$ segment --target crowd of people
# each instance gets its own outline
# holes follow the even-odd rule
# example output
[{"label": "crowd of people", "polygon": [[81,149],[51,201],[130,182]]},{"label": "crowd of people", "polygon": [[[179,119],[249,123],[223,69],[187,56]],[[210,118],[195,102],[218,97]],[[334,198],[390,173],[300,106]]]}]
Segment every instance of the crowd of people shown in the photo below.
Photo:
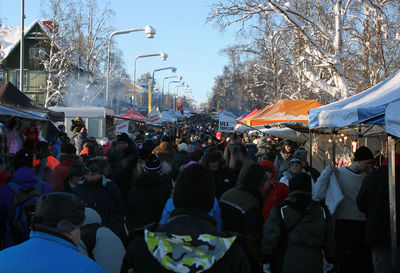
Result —
[{"label": "crowd of people", "polygon": [[[59,125],[60,134],[50,143],[36,136],[32,139],[17,135],[15,120],[7,125],[3,133],[0,168],[0,272],[203,272],[300,272],[309,273],[336,272],[340,273],[371,272],[381,273],[392,272],[389,209],[387,160],[375,170],[372,164],[373,154],[367,147],[361,146],[355,151],[351,165],[338,168],[330,164],[321,173],[309,165],[307,151],[300,148],[296,142],[271,136],[251,136],[244,134],[219,132],[217,122],[205,115],[197,115],[183,122],[118,135],[110,142],[106,137],[99,141],[89,135],[82,118],[77,117],[69,128],[72,138],[68,137],[65,126]],[[396,159],[396,177],[400,178],[400,157]]]}]

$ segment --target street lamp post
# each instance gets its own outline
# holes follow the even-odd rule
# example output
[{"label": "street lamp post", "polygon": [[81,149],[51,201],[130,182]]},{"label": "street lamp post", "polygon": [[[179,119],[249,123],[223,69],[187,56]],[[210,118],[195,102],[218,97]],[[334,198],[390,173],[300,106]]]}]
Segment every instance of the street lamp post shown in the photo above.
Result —
[{"label": "street lamp post", "polygon": [[160,56],[163,61],[167,60],[168,56],[167,54],[163,52],[160,52],[158,53],[144,54],[136,56],[135,58],[134,65],[134,99],[135,103],[137,103],[136,90],[136,63],[137,59],[141,58],[150,57]]},{"label": "street lamp post", "polygon": [[[173,67],[167,67],[163,68],[155,69],[152,74],[152,86],[151,90],[154,90],[154,76],[155,72],[166,70],[170,70],[169,69],[174,73],[176,72],[177,68]],[[162,95],[162,99],[160,100],[163,100],[163,92]],[[162,108],[161,106],[162,104],[159,106]],[[150,108],[149,111],[151,110]]]},{"label": "street lamp post", "polygon": [[174,108],[175,112],[177,110],[176,99],[177,98],[179,98],[178,93],[178,88],[182,87],[186,87],[184,88],[188,87],[188,85],[183,83],[180,85],[175,86],[176,90],[176,97],[174,101]]},{"label": "street lamp post", "polygon": [[146,35],[147,38],[154,38],[155,33],[156,35],[156,30],[152,27],[149,25],[147,25],[143,28],[139,28],[123,30],[115,31],[110,34],[108,42],[107,53],[107,73],[106,88],[105,107],[109,106],[108,105],[109,89],[109,80],[110,52],[111,41],[113,36],[123,34],[132,33],[130,32],[144,31]]},{"label": "street lamp post", "polygon": [[164,110],[164,90],[165,80],[168,79],[172,78],[176,78],[180,81],[181,81],[183,77],[179,75],[180,76],[168,76],[163,79],[162,92],[162,107]]},{"label": "street lamp post", "polygon": [[[168,100],[170,100],[170,94],[169,96],[170,92],[169,90],[170,90],[171,83],[179,83],[184,84],[184,81],[180,80],[176,81],[170,81],[168,85]],[[168,103],[168,108],[169,106],[169,101]]]}]

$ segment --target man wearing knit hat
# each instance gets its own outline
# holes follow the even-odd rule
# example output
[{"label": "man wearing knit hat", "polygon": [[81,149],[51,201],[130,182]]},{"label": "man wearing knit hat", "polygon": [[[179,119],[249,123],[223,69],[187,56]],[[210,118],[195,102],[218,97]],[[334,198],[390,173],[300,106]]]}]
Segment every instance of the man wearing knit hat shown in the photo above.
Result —
[{"label": "man wearing knit hat", "polygon": [[104,272],[95,262],[84,256],[79,253],[78,244],[80,240],[80,227],[84,221],[84,204],[77,196],[67,193],[58,192],[44,195],[38,200],[35,213],[32,222],[32,231],[30,235],[30,239],[24,243],[7,249],[0,252],[0,264],[1,272],[78,272]]},{"label": "man wearing knit hat", "polygon": [[174,204],[176,208],[172,214],[170,219],[166,224],[149,226],[137,233],[127,251],[121,271],[122,272],[200,272],[204,271],[211,272],[250,272],[247,260],[243,252],[236,243],[236,236],[231,234],[221,234],[216,230],[214,221],[207,213],[213,206],[215,195],[213,178],[212,174],[199,164],[194,164],[184,169],[176,183],[173,195]]},{"label": "man wearing knit hat", "polygon": [[356,200],[366,173],[372,169],[373,153],[366,146],[361,146],[355,152],[352,164],[350,166],[344,167],[338,169],[333,166],[328,166],[321,174],[313,188],[313,199],[319,201],[325,199],[325,197],[331,175],[336,175],[339,186],[343,196],[343,200],[337,205],[336,212],[335,235],[337,250],[337,273],[358,272],[372,272],[371,252],[368,247],[365,239],[366,217],[364,213],[360,211],[357,205]]}]

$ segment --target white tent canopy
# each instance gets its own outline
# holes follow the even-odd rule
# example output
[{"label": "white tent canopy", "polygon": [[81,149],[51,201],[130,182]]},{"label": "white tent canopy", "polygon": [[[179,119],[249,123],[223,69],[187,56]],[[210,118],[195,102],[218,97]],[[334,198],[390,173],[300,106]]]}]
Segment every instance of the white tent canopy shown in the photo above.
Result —
[{"label": "white tent canopy", "polygon": [[[400,113],[400,108],[391,105],[400,101],[400,71],[370,89],[369,89],[351,97],[320,107],[310,110],[309,117],[309,124],[310,128],[341,128],[364,123],[369,124],[376,124],[385,125],[385,121],[396,121]],[[400,128],[398,120],[397,126],[391,126],[391,133],[400,137]],[[389,116],[385,115],[387,108],[389,109]]]},{"label": "white tent canopy", "polygon": [[163,122],[176,122],[177,120],[177,118],[172,115],[171,115],[170,111],[163,111],[162,114],[162,118]]},{"label": "white tent canopy", "polygon": [[41,113],[29,111],[18,109],[12,108],[4,105],[0,105],[0,117],[5,117],[3,118],[8,119],[12,117],[16,117],[25,119],[41,121],[49,121],[49,119],[47,115],[43,113]]}]

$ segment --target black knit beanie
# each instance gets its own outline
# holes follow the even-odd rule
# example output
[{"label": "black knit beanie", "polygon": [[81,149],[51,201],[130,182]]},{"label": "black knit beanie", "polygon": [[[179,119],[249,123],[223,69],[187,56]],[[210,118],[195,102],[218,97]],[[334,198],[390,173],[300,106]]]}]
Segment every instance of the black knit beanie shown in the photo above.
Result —
[{"label": "black knit beanie", "polygon": [[32,168],[33,166],[33,153],[29,150],[25,149],[21,149],[16,153],[14,157],[14,161],[13,165],[15,170],[20,169],[18,168],[25,167]]},{"label": "black knit beanie", "polygon": [[306,174],[308,173],[301,172],[293,176],[289,181],[289,188],[290,192],[297,191],[303,191],[311,193],[312,189],[312,183],[310,175]]},{"label": "black knit beanie", "polygon": [[131,142],[131,139],[129,137],[126,133],[123,133],[117,136],[117,142],[124,142],[128,144],[132,143]]},{"label": "black knit beanie", "polygon": [[354,161],[372,160],[374,158],[373,154],[370,149],[364,146],[360,146],[356,151],[354,155]]},{"label": "black knit beanie", "polygon": [[214,204],[215,192],[214,179],[212,173],[202,166],[198,164],[193,164],[192,166],[186,167],[178,178],[173,193],[173,203],[176,208],[183,207],[195,208],[207,213],[211,210]]},{"label": "black knit beanie", "polygon": [[151,174],[160,174],[162,170],[161,167],[161,163],[157,154],[149,154],[145,161],[145,163],[143,167],[144,172]]}]

